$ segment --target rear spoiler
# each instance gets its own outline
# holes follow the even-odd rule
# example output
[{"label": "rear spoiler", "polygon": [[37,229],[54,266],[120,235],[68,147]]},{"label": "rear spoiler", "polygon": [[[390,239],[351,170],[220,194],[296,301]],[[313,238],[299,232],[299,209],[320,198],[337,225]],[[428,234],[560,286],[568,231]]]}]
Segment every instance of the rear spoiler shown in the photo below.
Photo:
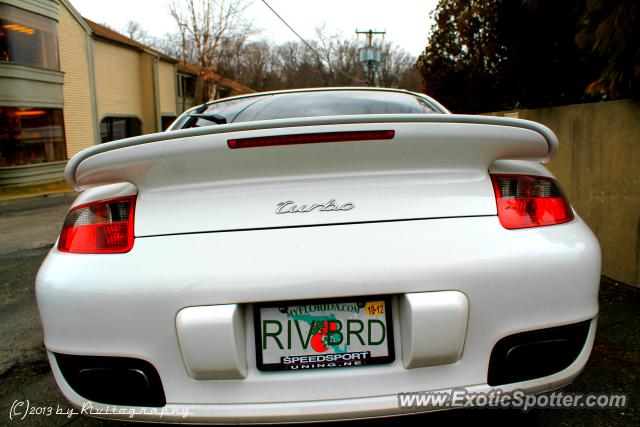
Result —
[{"label": "rear spoiler", "polygon": [[548,145],[548,153],[541,161],[546,164],[557,152],[559,144],[556,136],[549,128],[536,122],[520,119],[490,116],[443,114],[372,114],[368,115],[332,116],[284,119],[215,125],[156,133],[123,139],[90,147],[76,154],[67,164],[65,170],[65,179],[70,186],[78,190],[83,187],[77,180],[76,172],[80,164],[87,159],[95,155],[122,148],[157,142],[196,136],[219,134],[239,131],[256,130],[325,125],[378,123],[453,123],[476,124],[505,126],[526,129],[539,133],[544,138]]}]

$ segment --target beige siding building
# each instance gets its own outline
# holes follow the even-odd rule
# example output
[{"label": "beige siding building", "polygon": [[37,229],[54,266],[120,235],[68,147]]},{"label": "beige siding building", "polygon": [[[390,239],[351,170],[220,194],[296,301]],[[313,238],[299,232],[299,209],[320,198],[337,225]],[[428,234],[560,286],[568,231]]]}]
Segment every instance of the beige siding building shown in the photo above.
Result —
[{"label": "beige siding building", "polygon": [[90,38],[88,34],[88,28],[75,18],[67,8],[63,7],[60,10],[60,19],[58,27],[60,66],[64,73],[63,96],[64,106],[63,110],[67,155],[71,157],[86,147],[88,143],[93,143],[97,134],[97,124],[95,119],[92,92],[90,61]]},{"label": "beige siding building", "polygon": [[190,64],[178,66],[177,61],[104,26],[81,17],[68,0],[0,0],[0,22],[5,32],[0,54],[0,186],[33,184],[60,180],[67,160],[82,150],[96,144],[141,134],[163,131],[184,109],[206,100],[189,94],[197,79],[215,79],[217,87],[214,98],[253,91],[222,76],[203,73]]},{"label": "beige siding building", "polygon": [[84,18],[92,32],[95,73],[95,84],[97,117],[100,124],[100,141],[105,142],[142,133],[151,133],[161,131],[177,116],[176,105],[176,61],[155,50],[126,37],[104,26]]},{"label": "beige siding building", "polygon": [[177,72],[176,65],[161,60],[158,65],[158,74],[160,94],[160,110],[162,116],[177,116],[177,101],[176,78]]},{"label": "beige siding building", "polygon": [[[138,52],[112,44],[98,41],[94,43],[94,58],[96,67],[95,80],[98,115],[100,119],[107,116],[125,116],[129,115],[141,118],[143,114],[142,109],[142,96],[141,83],[143,79],[141,72],[141,56]],[[144,79],[148,82],[151,79]]]}]

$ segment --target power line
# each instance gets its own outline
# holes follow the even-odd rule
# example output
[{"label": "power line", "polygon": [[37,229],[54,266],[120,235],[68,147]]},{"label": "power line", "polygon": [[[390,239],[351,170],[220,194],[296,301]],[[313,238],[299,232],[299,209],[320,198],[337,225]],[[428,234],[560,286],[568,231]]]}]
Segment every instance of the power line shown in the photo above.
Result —
[{"label": "power line", "polygon": [[262,0],[262,1],[276,16],[283,23],[310,49],[320,58],[320,56],[318,52],[299,34],[269,5],[266,0]]},{"label": "power line", "polygon": [[[246,28],[253,30],[254,26],[253,22],[250,22],[242,16],[242,15],[233,4],[230,4],[229,7],[234,14],[239,20],[245,24]],[[248,36],[249,37],[256,36],[265,44],[269,45],[271,43],[259,32],[257,32]],[[212,0],[216,5],[222,8],[224,6],[217,0]]]},{"label": "power line", "polygon": [[[289,28],[303,43],[306,46],[313,52],[314,52],[320,62],[324,62],[321,56],[318,51],[307,42],[299,33],[295,31],[292,26],[288,24],[284,18],[265,0],[261,1],[274,13],[277,18]],[[341,74],[346,77],[354,81],[361,83],[368,83],[368,82],[355,77],[351,75],[336,67],[335,69]]]}]

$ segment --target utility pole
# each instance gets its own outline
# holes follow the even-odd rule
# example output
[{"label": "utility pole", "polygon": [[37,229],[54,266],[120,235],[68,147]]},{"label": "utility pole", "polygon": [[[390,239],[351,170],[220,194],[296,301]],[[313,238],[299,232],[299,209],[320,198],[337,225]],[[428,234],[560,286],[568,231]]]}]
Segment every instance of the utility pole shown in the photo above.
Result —
[{"label": "utility pole", "polygon": [[359,49],[359,61],[368,77],[367,78],[367,82],[368,86],[376,86],[375,78],[375,74],[381,62],[381,50],[379,46],[374,45],[373,40],[374,36],[380,35],[384,37],[387,31],[378,31],[370,29],[366,31],[356,30],[357,35],[364,34],[367,38],[367,46]]}]

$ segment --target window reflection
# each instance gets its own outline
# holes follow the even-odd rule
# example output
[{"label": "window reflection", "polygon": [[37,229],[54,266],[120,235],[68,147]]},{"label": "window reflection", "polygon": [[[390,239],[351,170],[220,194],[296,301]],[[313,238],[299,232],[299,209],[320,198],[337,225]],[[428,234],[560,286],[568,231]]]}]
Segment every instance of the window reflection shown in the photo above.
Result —
[{"label": "window reflection", "polygon": [[10,6],[0,4],[0,60],[13,63],[55,70],[59,70],[59,62],[56,29],[56,24],[54,20]]},{"label": "window reflection", "polygon": [[62,109],[0,107],[0,166],[13,166],[67,160],[63,123]]},{"label": "window reflection", "polygon": [[134,117],[105,117],[100,123],[100,135],[102,143],[139,135],[141,134],[141,124],[140,120]]}]

